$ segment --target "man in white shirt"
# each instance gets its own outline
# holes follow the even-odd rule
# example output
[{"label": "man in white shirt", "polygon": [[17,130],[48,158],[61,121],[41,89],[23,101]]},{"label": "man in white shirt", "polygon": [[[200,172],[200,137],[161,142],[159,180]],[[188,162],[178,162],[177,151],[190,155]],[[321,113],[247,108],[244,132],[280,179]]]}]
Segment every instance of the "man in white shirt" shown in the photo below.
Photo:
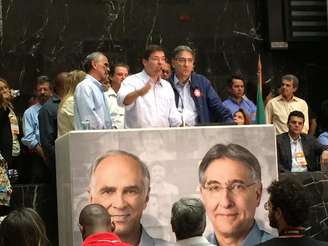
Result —
[{"label": "man in white shirt", "polygon": [[307,134],[309,128],[308,111],[308,106],[306,102],[302,99],[295,96],[294,95],[297,89],[299,84],[299,80],[296,76],[291,74],[283,75],[280,90],[280,95],[270,100],[267,104],[265,109],[266,119],[266,124],[273,124],[276,130],[276,134],[281,134],[288,131],[287,122],[288,116],[292,111],[296,110],[300,111],[304,114],[305,118],[304,125],[302,132]]},{"label": "man in white shirt", "polygon": [[163,48],[157,45],[151,45],[146,48],[142,61],[144,68],[142,72],[129,76],[124,80],[118,93],[118,104],[125,107],[125,128],[138,128],[161,127],[171,127],[180,126],[182,123],[182,118],[175,105],[174,93],[170,84],[161,78],[162,71],[162,67],[165,62],[165,54]]},{"label": "man in white shirt", "polygon": [[121,129],[124,128],[124,119],[125,109],[117,104],[117,94],[121,86],[122,81],[128,76],[129,71],[129,67],[127,64],[121,63],[115,63],[111,68],[111,70],[109,74],[109,80],[110,86],[106,92],[105,93],[107,97],[108,106],[110,111],[112,122],[113,128],[117,129]]}]

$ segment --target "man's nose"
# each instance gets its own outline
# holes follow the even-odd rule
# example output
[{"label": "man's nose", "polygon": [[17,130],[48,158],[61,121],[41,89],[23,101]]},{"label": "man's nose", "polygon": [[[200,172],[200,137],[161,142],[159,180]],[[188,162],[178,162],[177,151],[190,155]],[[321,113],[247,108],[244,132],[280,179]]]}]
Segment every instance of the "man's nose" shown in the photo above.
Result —
[{"label": "man's nose", "polygon": [[233,196],[231,192],[227,189],[223,189],[220,193],[218,198],[219,200],[219,206],[225,208],[229,208],[233,206],[234,205]]},{"label": "man's nose", "polygon": [[120,193],[119,193],[117,194],[116,194],[113,196],[112,205],[114,208],[118,208],[121,209],[125,208],[126,204],[126,202],[124,198],[124,194]]}]

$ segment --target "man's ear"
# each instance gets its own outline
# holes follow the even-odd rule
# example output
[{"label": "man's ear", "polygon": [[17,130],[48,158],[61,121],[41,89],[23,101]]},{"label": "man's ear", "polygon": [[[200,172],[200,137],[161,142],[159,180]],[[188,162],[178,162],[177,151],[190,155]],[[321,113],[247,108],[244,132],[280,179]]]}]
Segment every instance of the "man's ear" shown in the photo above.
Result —
[{"label": "man's ear", "polygon": [[97,66],[97,62],[94,60],[92,60],[91,63],[91,67],[94,69],[96,69]]},{"label": "man's ear", "polygon": [[150,191],[150,187],[149,186],[147,193],[146,194],[144,206],[144,210],[146,208],[149,200]]},{"label": "man's ear", "polygon": [[261,181],[258,185],[257,183],[256,192],[257,208],[258,207],[260,203],[262,194],[262,188],[263,190],[262,185],[262,184]]},{"label": "man's ear", "polygon": [[81,233],[83,239],[84,241],[85,235],[85,231],[84,227],[80,224],[78,225],[79,227],[79,229]]},{"label": "man's ear", "polygon": [[283,215],[281,208],[277,207],[279,208],[277,208],[274,210],[276,218],[276,219],[280,219]]},{"label": "man's ear", "polygon": [[114,232],[116,228],[116,226],[114,222],[115,221],[111,221],[111,228],[110,228],[112,233],[113,232]]},{"label": "man's ear", "polygon": [[147,62],[147,60],[146,59],[142,59],[142,63],[144,67]]},{"label": "man's ear", "polygon": [[89,185],[87,189],[88,195],[88,204],[92,204],[93,203],[93,199],[92,195],[91,188]]}]

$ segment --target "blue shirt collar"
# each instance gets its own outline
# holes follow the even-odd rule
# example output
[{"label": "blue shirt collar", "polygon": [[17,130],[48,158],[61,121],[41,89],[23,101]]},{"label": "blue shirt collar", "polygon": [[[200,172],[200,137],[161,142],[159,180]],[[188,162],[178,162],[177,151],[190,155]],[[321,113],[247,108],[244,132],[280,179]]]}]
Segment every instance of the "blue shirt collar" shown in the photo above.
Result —
[{"label": "blue shirt collar", "polygon": [[[179,85],[179,86],[183,87],[183,86],[180,82],[175,73],[174,75],[173,79],[174,77],[174,82],[175,86]],[[187,79],[187,83],[185,83],[185,85],[191,82],[191,76]]]},{"label": "blue shirt collar", "polygon": [[103,91],[104,91],[103,88],[102,83],[97,80],[92,76],[89,74],[87,74],[86,77],[87,79],[87,77],[97,86]]},{"label": "blue shirt collar", "polygon": [[[264,231],[260,230],[256,222],[254,220],[254,223],[249,232],[245,238],[242,242],[240,246],[252,246],[260,243],[264,241],[268,240],[272,238],[272,235],[271,235]],[[210,243],[217,245],[219,245],[216,238],[215,233],[210,233],[207,238]]]}]

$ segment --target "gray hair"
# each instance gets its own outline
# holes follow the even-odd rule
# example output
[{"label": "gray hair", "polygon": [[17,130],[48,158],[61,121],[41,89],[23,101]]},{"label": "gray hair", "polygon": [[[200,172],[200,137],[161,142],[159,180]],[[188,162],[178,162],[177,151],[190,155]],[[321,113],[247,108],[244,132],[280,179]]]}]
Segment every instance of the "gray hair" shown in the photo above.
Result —
[{"label": "gray hair", "polygon": [[89,178],[89,186],[91,186],[92,180],[95,172],[97,168],[101,161],[108,157],[113,156],[119,156],[119,155],[123,156],[127,156],[135,160],[140,169],[143,176],[143,181],[144,185],[148,192],[150,189],[150,174],[148,168],[145,163],[140,160],[137,156],[131,153],[121,150],[110,150],[105,153],[97,158],[95,162],[92,165],[90,169]]},{"label": "gray hair", "polygon": [[184,45],[180,45],[176,47],[173,51],[173,55],[174,59],[177,55],[177,54],[183,51],[186,51],[191,53],[193,57],[195,57],[195,53],[194,52],[189,46]]},{"label": "gray hair", "polygon": [[203,234],[206,224],[205,208],[200,200],[195,198],[182,198],[173,204],[172,209],[171,221],[172,229],[175,232],[177,240],[181,240],[196,236],[200,236]]},{"label": "gray hair", "polygon": [[226,145],[222,144],[216,144],[207,152],[203,158],[199,167],[199,183],[203,185],[205,181],[204,178],[204,174],[206,170],[213,161],[219,159],[227,158],[235,161],[239,161],[239,163],[245,166],[250,171],[250,175],[253,180],[261,182],[261,168],[259,162],[255,156],[251,152],[245,148],[237,144],[230,144]]},{"label": "gray hair", "polygon": [[92,61],[98,61],[99,57],[102,56],[106,56],[102,53],[97,51],[98,52],[94,52],[86,56],[83,62],[83,67],[84,71],[88,73],[91,70],[92,66]]},{"label": "gray hair", "polygon": [[281,78],[282,82],[284,80],[291,81],[293,82],[293,86],[294,88],[298,88],[299,84],[299,80],[298,79],[295,75],[289,74],[282,76],[282,80]]}]

